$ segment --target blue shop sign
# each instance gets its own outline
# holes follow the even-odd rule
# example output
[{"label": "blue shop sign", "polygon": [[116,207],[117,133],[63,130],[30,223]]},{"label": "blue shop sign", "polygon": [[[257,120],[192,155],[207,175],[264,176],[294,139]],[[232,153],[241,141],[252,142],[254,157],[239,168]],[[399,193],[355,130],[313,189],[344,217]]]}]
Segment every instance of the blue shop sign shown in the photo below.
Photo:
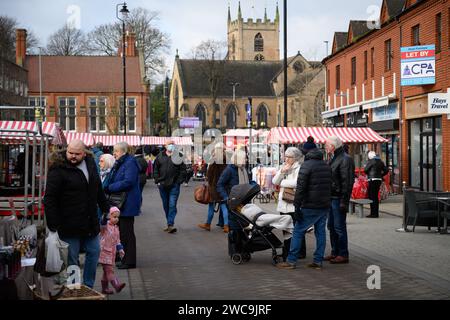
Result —
[{"label": "blue shop sign", "polygon": [[394,103],[390,103],[389,105],[372,109],[373,111],[372,122],[391,120],[399,119],[399,114],[398,103],[396,102]]}]

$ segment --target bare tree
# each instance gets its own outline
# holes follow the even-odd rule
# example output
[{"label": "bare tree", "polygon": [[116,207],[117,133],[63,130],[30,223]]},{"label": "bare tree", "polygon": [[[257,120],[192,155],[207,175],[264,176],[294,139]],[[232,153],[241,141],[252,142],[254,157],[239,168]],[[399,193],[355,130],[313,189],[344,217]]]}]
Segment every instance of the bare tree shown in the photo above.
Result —
[{"label": "bare tree", "polygon": [[212,114],[213,116],[212,122],[215,127],[214,117],[215,113],[216,103],[220,87],[224,77],[224,69],[227,46],[226,42],[213,40],[209,39],[200,43],[199,45],[193,48],[191,53],[194,60],[198,60],[200,61],[197,65],[202,76],[208,80],[208,88],[210,93]]},{"label": "bare tree", "polygon": [[77,29],[72,26],[66,24],[50,36],[48,42],[46,49],[46,54],[51,55],[71,56],[76,55],[82,55],[86,53],[87,49],[86,36],[81,30]]},{"label": "bare tree", "polygon": [[[162,53],[167,51],[170,47],[170,41],[169,36],[157,28],[155,24],[159,17],[159,13],[142,8],[136,8],[131,11],[127,20],[127,28],[135,33],[138,48],[142,50],[148,75],[153,75],[161,72],[164,68],[165,62],[162,57]],[[119,21],[114,23],[97,26],[93,31],[88,34],[89,46],[90,53],[95,54],[117,55],[118,49],[121,44],[122,34],[122,25]]]},{"label": "bare tree", "polygon": [[[13,18],[4,15],[0,15],[0,56],[12,61],[16,60],[15,59],[16,33],[16,29],[19,28],[18,22]],[[38,46],[38,41],[33,32],[28,30],[27,35],[27,53],[34,53]]]}]

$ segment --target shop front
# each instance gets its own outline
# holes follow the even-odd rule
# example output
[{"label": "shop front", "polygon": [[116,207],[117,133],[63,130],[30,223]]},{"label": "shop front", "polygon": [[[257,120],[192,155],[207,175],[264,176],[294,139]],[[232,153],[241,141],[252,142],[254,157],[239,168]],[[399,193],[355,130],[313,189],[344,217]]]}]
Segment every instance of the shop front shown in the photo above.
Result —
[{"label": "shop front", "polygon": [[[349,107],[341,110],[341,114],[345,114],[346,116],[345,123],[347,128],[354,128],[367,127],[367,115],[361,110],[361,106],[359,105],[357,106]],[[358,144],[350,147],[350,154],[353,158],[355,162],[356,167],[363,169],[367,161],[367,154],[370,148],[370,144]]]},{"label": "shop front", "polygon": [[372,109],[372,121],[369,125],[371,128],[383,137],[388,140],[388,143],[381,145],[381,150],[377,150],[382,160],[388,167],[390,171],[390,177],[389,175],[391,190],[395,193],[401,193],[401,189],[402,185],[400,179],[400,170],[399,165],[400,161],[399,154],[400,156],[399,115],[399,109],[398,102],[393,102],[386,105]]}]

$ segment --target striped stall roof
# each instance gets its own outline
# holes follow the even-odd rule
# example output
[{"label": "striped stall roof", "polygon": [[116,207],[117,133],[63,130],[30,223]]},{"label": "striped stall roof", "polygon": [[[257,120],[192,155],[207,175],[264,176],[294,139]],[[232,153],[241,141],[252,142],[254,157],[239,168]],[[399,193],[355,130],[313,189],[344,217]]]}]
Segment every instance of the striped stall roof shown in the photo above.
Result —
[{"label": "striped stall roof", "polygon": [[382,137],[371,128],[363,127],[336,128],[326,127],[279,127],[275,128],[272,128],[266,139],[266,143],[273,144],[290,144],[305,143],[310,135],[314,138],[316,143],[325,143],[328,137],[337,136],[345,143],[384,143],[388,141]]},{"label": "striped stall roof", "polygon": [[11,144],[22,143],[25,139],[27,130],[29,133],[29,139],[31,139],[35,136],[39,135],[39,130],[38,126],[36,122],[28,121],[0,121],[0,140],[2,143]]},{"label": "striped stall roof", "polygon": [[141,144],[141,137],[139,136],[125,135],[127,136],[121,135],[123,136],[117,135],[97,135],[99,136],[94,136],[94,138],[95,142],[99,142],[103,143],[104,146],[113,146],[117,143],[122,142],[126,142],[131,146],[140,146]]},{"label": "striped stall roof", "polygon": [[42,125],[42,133],[51,137],[52,139],[52,143],[56,145],[65,145],[66,143],[66,139],[62,130],[58,124],[53,122],[43,122]]},{"label": "striped stall roof", "polygon": [[78,139],[82,141],[83,141],[86,146],[92,146],[94,143],[94,138],[92,134],[90,133],[82,133],[66,131],[65,134],[64,132],[68,144],[72,141]]},{"label": "striped stall roof", "polygon": [[142,145],[165,145],[166,143],[169,139],[174,141],[176,145],[193,145],[193,143],[191,137],[169,137],[149,136],[145,136],[143,137],[142,138]]}]

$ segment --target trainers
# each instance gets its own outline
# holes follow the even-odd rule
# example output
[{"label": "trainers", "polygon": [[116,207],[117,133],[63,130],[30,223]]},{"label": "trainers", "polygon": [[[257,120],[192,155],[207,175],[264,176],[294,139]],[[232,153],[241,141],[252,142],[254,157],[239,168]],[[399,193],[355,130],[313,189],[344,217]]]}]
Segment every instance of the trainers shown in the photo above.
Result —
[{"label": "trainers", "polygon": [[167,232],[172,234],[177,232],[177,229],[172,226],[169,226]]},{"label": "trainers", "polygon": [[320,270],[322,269],[322,265],[320,265],[315,263],[311,263],[307,265],[307,267],[313,269]]},{"label": "trainers", "polygon": [[294,269],[296,268],[295,264],[294,264],[287,262],[281,262],[276,264],[276,267],[282,269]]},{"label": "trainers", "polygon": [[349,263],[349,259],[348,257],[338,256],[336,257],[335,258],[330,260],[330,263],[333,264],[344,264]]},{"label": "trainers", "polygon": [[168,232],[170,227],[168,226],[162,230],[165,232]]}]

